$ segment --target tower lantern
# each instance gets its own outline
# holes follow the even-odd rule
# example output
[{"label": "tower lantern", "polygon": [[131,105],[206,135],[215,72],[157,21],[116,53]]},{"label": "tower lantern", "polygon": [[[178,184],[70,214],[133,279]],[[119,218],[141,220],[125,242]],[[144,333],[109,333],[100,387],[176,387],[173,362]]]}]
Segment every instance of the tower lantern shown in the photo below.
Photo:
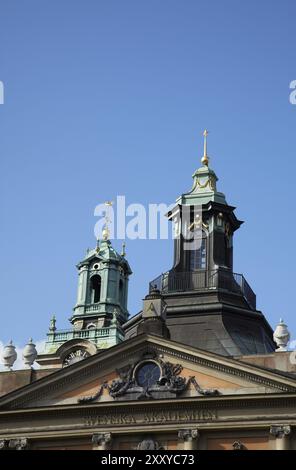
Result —
[{"label": "tower lantern", "polygon": [[[191,346],[225,355],[256,354],[273,351],[275,347],[272,336],[273,332],[262,313],[256,309],[256,296],[243,275],[234,272],[233,263],[233,239],[235,233],[243,223],[235,216],[235,207],[228,204],[224,194],[217,189],[217,177],[209,162],[208,147],[208,133],[206,129],[203,133],[203,155],[201,159],[201,166],[193,173],[193,185],[191,189],[177,198],[176,203],[167,215],[174,225],[175,232],[173,263],[172,268],[151,281],[149,287],[150,294],[157,289],[166,305],[166,324],[169,330],[171,339]],[[138,331],[137,324],[142,319],[141,314],[128,322],[124,327],[126,338],[133,336]]]}]

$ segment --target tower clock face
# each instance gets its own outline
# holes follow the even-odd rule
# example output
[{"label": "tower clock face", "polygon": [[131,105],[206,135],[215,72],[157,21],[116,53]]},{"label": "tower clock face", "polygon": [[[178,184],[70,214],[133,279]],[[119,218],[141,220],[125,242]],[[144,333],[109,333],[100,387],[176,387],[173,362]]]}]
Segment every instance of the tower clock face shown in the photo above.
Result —
[{"label": "tower clock face", "polygon": [[90,356],[90,355],[86,350],[82,349],[78,349],[71,351],[65,358],[63,364],[64,366],[68,366],[78,362]]}]

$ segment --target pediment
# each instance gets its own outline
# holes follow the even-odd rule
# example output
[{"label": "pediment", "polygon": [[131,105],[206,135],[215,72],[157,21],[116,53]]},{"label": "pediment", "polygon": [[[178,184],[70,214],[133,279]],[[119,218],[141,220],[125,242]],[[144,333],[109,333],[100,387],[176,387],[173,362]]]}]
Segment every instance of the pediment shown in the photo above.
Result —
[{"label": "pediment", "polygon": [[91,403],[111,403],[120,401],[163,400],[214,397],[218,400],[226,396],[296,392],[296,380],[234,359],[207,352],[165,339],[154,336],[140,335],[73,365],[57,371],[31,384],[14,391],[0,399],[0,409],[14,409],[74,405],[80,406]]}]

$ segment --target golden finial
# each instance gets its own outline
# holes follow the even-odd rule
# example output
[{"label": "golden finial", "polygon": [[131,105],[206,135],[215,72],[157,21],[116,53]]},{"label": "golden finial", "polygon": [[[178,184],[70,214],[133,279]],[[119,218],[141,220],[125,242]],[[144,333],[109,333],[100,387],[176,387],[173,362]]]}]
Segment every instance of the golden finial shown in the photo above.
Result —
[{"label": "golden finial", "polygon": [[108,208],[111,207],[112,207],[113,203],[112,201],[106,201],[105,204],[106,208],[105,217],[105,224],[104,228],[102,232],[102,237],[105,241],[109,239],[110,235],[109,223],[111,223],[110,216],[109,218]]},{"label": "golden finial", "polygon": [[125,257],[126,256],[126,252],[125,247],[126,249],[126,245],[125,240],[122,244],[122,247],[121,256]]},{"label": "golden finial", "polygon": [[204,154],[201,160],[201,162],[204,166],[208,166],[209,162],[209,158],[207,154],[207,141],[208,131],[206,130],[205,129],[203,133],[204,139]]}]

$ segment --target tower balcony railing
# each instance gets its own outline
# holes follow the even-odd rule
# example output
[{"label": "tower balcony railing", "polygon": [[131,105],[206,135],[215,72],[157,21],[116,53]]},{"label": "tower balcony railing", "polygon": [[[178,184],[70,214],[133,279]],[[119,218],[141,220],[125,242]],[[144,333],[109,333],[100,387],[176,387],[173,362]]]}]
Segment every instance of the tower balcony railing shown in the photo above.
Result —
[{"label": "tower balcony railing", "polygon": [[99,304],[94,304],[87,306],[85,309],[85,311],[86,313],[99,311],[101,309],[101,305]]},{"label": "tower balcony railing", "polygon": [[73,339],[89,339],[93,340],[97,338],[115,336],[119,333],[116,326],[109,326],[111,327],[95,328],[76,330],[75,329],[69,330],[59,330],[52,332],[48,333],[48,337],[50,337],[50,340],[55,342],[66,341]]},{"label": "tower balcony railing", "polygon": [[176,292],[195,291],[209,289],[220,289],[243,296],[252,310],[256,310],[256,296],[252,289],[242,274],[234,273],[226,269],[220,269],[215,270],[201,270],[189,272],[179,272],[172,270],[162,274],[149,283],[149,292],[156,288],[162,293],[164,294]]}]

